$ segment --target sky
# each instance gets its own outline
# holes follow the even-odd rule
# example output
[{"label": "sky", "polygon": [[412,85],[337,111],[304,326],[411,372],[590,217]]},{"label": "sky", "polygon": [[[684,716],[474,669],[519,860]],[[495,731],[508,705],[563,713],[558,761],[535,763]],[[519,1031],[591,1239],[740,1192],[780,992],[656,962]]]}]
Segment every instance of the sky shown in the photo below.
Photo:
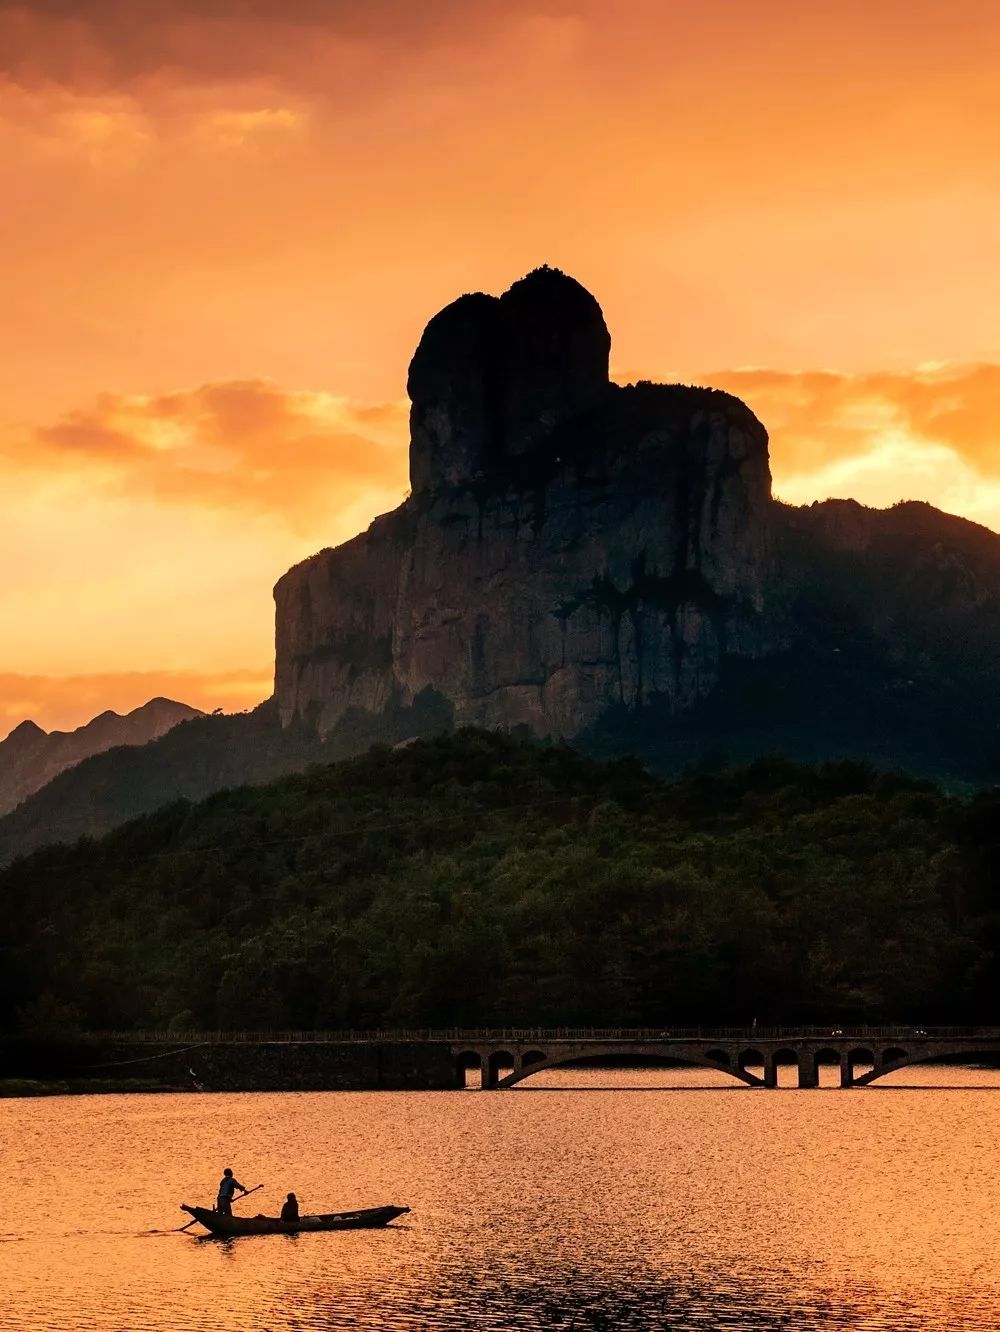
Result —
[{"label": "sky", "polygon": [[206,708],[249,707],[271,692],[274,582],[290,564],[353,535],[406,493],[406,366],[428,317],[465,290],[499,291],[542,262],[569,271],[600,299],[612,336],[612,376],[713,384],[742,395],[770,430],[775,494],[796,504],[846,494],[875,505],[922,498],[1000,531],[1000,79],[1000,7],[992,0],[427,0],[51,0],[16,6],[0,3],[0,565],[0,735],[28,715],[47,728],[74,726],[107,707],[123,712],[160,693]]}]

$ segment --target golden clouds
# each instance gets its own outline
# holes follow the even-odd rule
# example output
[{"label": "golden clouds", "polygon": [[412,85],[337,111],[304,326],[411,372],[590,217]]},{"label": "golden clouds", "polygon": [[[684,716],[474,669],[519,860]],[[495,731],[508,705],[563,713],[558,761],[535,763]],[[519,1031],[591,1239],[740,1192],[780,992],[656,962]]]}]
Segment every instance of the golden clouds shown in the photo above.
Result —
[{"label": "golden clouds", "polygon": [[366,50],[407,51],[416,43],[462,40],[496,26],[518,13],[568,12],[594,7],[585,0],[573,5],[559,0],[507,0],[502,7],[471,5],[465,0],[366,0],[148,0],[135,3],[110,0],[37,0],[28,4],[1,2],[0,8],[0,73],[27,86],[58,83],[93,90],[149,83],[197,84],[283,78],[328,89],[333,85],[328,74],[341,72],[333,62],[339,54],[346,63]]},{"label": "golden clouds", "polygon": [[251,109],[218,111],[202,117],[198,125],[198,132],[220,149],[264,150],[283,146],[290,136],[301,134],[306,126],[306,114],[284,107],[266,107]]},{"label": "golden clouds", "polygon": [[850,374],[827,371],[799,372],[753,369],[722,372],[706,376],[706,381],[743,397],[768,428],[775,493],[792,504],[847,495],[879,508],[904,499],[923,499],[1000,531],[1000,364],[983,363],[963,366],[931,366],[912,371]]},{"label": "golden clouds", "polygon": [[274,157],[291,150],[309,130],[310,116],[306,106],[286,104],[268,89],[255,87],[230,88],[223,97],[184,90],[159,90],[155,97],[82,91],[72,88],[29,90],[0,82],[0,133],[10,155],[51,169],[75,163],[96,170],[165,168],[181,153],[191,169],[201,160],[211,161],[236,150]]},{"label": "golden clouds", "polygon": [[[1000,365],[984,363],[965,366],[937,366],[906,372],[838,373],[830,371],[798,372],[757,369],[718,372],[707,377],[707,382],[743,397],[768,428],[771,438],[772,468],[778,478],[813,473],[835,461],[857,458],[891,442],[947,450],[983,475],[1000,479]],[[905,468],[899,482],[906,484]]]},{"label": "golden clouds", "polygon": [[0,431],[0,566],[17,573],[0,584],[0,624],[12,628],[0,638],[0,707],[15,723],[30,714],[45,724],[76,725],[108,705],[120,711],[160,692],[205,708],[253,705],[271,691],[263,669],[240,674],[247,663],[268,662],[273,650],[272,583],[286,568],[323,546],[346,540],[401,499],[406,483],[406,407],[397,403],[353,404],[329,394],[283,389],[264,380],[226,381],[157,395],[108,393],[40,428]]},{"label": "golden clouds", "polygon": [[22,468],[75,473],[118,494],[142,495],[176,504],[193,504],[234,511],[249,509],[278,518],[297,531],[312,530],[325,519],[331,522],[362,495],[402,494],[406,485],[407,406],[403,403],[355,405],[326,393],[282,389],[270,382],[256,381],[207,384],[191,390],[152,396],[103,394],[89,407],[76,410],[5,449],[8,463]]}]

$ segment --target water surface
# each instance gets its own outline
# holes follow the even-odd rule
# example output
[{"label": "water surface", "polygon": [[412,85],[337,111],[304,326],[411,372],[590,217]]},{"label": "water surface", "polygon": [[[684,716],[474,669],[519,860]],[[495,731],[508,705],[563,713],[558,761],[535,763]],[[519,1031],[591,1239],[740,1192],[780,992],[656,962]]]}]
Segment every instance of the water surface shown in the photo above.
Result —
[{"label": "water surface", "polygon": [[[0,1328],[37,1332],[93,1330],[404,1329],[885,1329],[927,1332],[1000,1328],[1000,1073],[924,1067],[865,1090],[752,1091],[706,1071],[553,1070],[510,1092],[155,1095],[50,1098],[0,1101]],[[286,1190],[295,1189],[307,1210],[408,1203],[413,1215],[386,1231],[213,1240],[164,1231],[185,1221],[178,1202],[209,1202],[222,1167],[230,1163],[243,1183],[267,1185],[243,1207],[275,1213]]]}]

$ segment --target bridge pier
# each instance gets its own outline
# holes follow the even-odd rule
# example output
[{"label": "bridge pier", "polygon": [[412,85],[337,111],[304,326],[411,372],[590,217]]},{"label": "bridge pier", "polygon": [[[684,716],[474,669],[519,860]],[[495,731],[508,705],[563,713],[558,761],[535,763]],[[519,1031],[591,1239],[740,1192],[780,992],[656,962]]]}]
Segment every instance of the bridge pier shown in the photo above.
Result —
[{"label": "bridge pier", "polygon": [[501,1080],[521,1075],[522,1070],[522,1051],[503,1048],[494,1050],[485,1049],[481,1051],[481,1089],[486,1090],[497,1090]]},{"label": "bridge pier", "polygon": [[[796,1072],[796,1085],[798,1089],[814,1089],[820,1087],[820,1068],[819,1055],[824,1054],[829,1058],[830,1051],[819,1051],[803,1048],[788,1048],[768,1051],[765,1056],[763,1083],[766,1088],[774,1089],[779,1086],[779,1064],[794,1064]],[[850,1063],[846,1052],[836,1052],[840,1073],[840,1086],[845,1087],[852,1085]]]}]

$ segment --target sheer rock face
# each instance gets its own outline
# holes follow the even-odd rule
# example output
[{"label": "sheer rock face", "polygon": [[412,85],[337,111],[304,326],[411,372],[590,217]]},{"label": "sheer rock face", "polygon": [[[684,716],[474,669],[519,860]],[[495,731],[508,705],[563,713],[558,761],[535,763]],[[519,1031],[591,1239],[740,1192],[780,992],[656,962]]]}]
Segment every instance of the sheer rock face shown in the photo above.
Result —
[{"label": "sheer rock face", "polygon": [[463,296],[430,321],[410,366],[412,497],[353,541],[314,556],[285,575],[277,585],[276,688],[282,720],[309,719],[326,735],[354,710],[380,717],[410,705],[428,690],[445,701],[456,724],[527,726],[539,734],[572,737],[613,706],[632,708],[658,697],[680,711],[715,687],[722,654],[755,655],[773,649],[782,636],[777,617],[764,608],[772,571],[772,513],[766,431],[740,400],[714,390],[648,385],[620,388],[608,382],[609,336],[598,304],[577,282],[552,270],[539,270],[499,297]]}]

